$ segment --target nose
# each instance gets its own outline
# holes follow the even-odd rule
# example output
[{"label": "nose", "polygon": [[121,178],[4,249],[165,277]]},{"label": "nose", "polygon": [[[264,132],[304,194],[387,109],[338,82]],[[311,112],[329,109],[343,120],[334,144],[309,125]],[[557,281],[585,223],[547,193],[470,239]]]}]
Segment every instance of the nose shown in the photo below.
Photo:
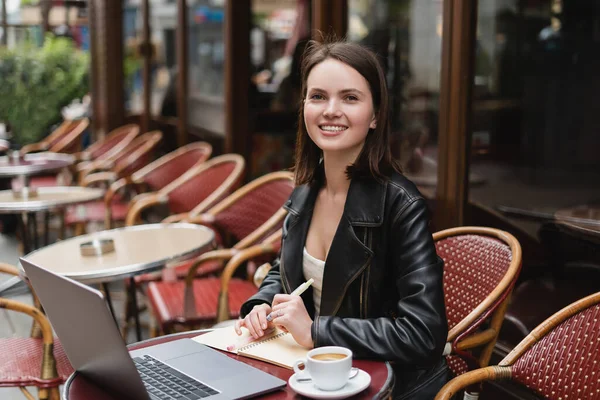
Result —
[{"label": "nose", "polygon": [[338,102],[334,98],[330,99],[324,111],[323,110],[323,115],[328,118],[332,118],[341,116],[341,111]]}]

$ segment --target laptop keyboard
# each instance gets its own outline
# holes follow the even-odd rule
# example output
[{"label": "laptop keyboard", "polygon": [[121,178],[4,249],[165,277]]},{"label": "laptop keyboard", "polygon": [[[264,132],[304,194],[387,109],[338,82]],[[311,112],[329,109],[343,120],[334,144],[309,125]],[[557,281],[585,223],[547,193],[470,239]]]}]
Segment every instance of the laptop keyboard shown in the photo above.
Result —
[{"label": "laptop keyboard", "polygon": [[143,355],[145,356],[132,358],[145,386],[152,399],[167,400],[177,399],[178,400],[193,400],[210,397],[219,393],[219,392],[197,380],[190,377],[176,370],[164,363],[148,355]]}]

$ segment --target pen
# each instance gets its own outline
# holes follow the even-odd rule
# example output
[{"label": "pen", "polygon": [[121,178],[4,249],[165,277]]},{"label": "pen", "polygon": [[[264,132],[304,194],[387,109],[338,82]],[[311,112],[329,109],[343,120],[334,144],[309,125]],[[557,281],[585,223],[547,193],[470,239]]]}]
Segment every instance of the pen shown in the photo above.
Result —
[{"label": "pen", "polygon": [[[311,278],[310,279],[296,288],[291,294],[292,295],[300,295],[311,286],[315,279]],[[274,317],[273,312],[268,315],[266,319],[270,322]]]}]

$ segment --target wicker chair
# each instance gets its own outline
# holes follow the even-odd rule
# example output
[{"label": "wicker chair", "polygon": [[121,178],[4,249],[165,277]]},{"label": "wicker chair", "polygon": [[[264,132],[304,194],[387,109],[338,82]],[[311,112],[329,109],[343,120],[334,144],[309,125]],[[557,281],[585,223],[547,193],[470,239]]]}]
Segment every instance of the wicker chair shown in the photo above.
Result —
[{"label": "wicker chair", "polygon": [[[127,179],[138,170],[148,164],[152,157],[152,153],[162,139],[163,135],[160,131],[151,131],[136,138],[125,147],[112,161],[110,170],[101,171],[87,170],[80,175],[80,186],[86,187],[91,186],[109,186],[118,179]],[[109,212],[106,211],[106,202],[102,200],[68,208],[65,215],[65,224],[69,226],[74,225],[78,228],[76,234],[82,234],[85,230],[85,225],[89,222],[106,222],[107,212],[117,220],[124,220],[127,212],[127,203],[113,197],[116,201],[108,203]],[[110,223],[104,227],[110,229]]]},{"label": "wicker chair", "polygon": [[[228,282],[231,275],[238,265],[226,268],[221,274],[221,278],[207,275],[223,270],[223,264],[234,258],[240,251],[263,242],[281,228],[286,212],[282,207],[294,188],[293,175],[288,172],[275,172],[263,176],[249,183],[205,213],[189,218],[189,222],[198,223],[212,227],[223,238],[231,237],[236,243],[231,248],[219,249],[205,253],[192,262],[187,271],[186,280],[151,282],[148,286],[147,294],[154,314],[162,332],[168,332],[177,326],[192,328],[196,326],[209,325],[239,315],[240,302],[256,291],[256,287],[251,289],[252,284],[239,286],[236,280],[231,290],[227,290],[227,285],[222,286],[223,282]],[[217,299],[221,291],[220,312],[217,316]],[[200,273],[204,277],[196,279]]]},{"label": "wicker chair", "polygon": [[111,164],[119,153],[140,134],[140,129],[138,125],[132,124],[128,124],[115,129],[109,133],[103,138],[92,144],[83,151],[75,154],[77,164],[72,168],[75,175],[78,175],[88,170],[102,169]]},{"label": "wicker chair", "polygon": [[188,212],[196,207],[206,210],[233,192],[241,182],[245,168],[245,162],[242,156],[235,154],[226,154],[211,159],[194,167],[175,180],[156,192],[139,195],[133,199],[125,220],[127,226],[135,225],[140,222],[142,211],[160,205],[167,205],[170,213],[177,213]]},{"label": "wicker chair", "polygon": [[[0,298],[0,308],[16,311],[30,315],[35,322],[31,338],[0,338],[0,392],[2,387],[19,387],[25,397],[31,400],[35,398],[25,387],[29,386],[37,386],[39,399],[60,400],[59,385],[64,383],[73,370],[59,341],[53,337],[53,333],[50,323],[38,308],[12,300]],[[20,272],[13,266],[0,263],[0,272],[18,276]],[[34,295],[34,304],[39,304]]]},{"label": "wicker chair", "polygon": [[[81,150],[81,137],[89,126],[89,120],[85,117],[84,119],[71,121],[65,121],[54,131],[47,137],[40,142],[25,145],[20,151],[21,155],[42,151],[47,151],[65,153],[74,153]],[[72,178],[69,174],[63,175],[60,179],[58,174],[51,174],[31,177],[29,185],[33,187],[45,187],[71,183]]]},{"label": "wicker chair", "polygon": [[579,300],[562,309],[543,322],[531,332],[496,366],[491,366],[471,371],[448,382],[436,396],[436,400],[446,400],[465,387],[491,380],[511,380],[528,388],[538,395],[550,400],[569,399],[600,399],[600,389],[599,369],[600,361],[600,293],[596,293]]},{"label": "wicker chair", "polygon": [[[123,201],[121,193],[128,189],[132,189],[137,194],[145,192],[154,192],[163,188],[178,178],[193,167],[204,162],[209,159],[212,153],[212,147],[209,143],[203,142],[194,142],[179,148],[163,156],[135,172],[131,176],[121,178],[111,184],[106,193],[104,199],[105,223],[106,230],[112,228],[112,220],[120,221],[125,219],[127,209],[129,202]],[[124,214],[114,215],[112,211],[116,204],[119,204],[120,209],[125,211]]]},{"label": "wicker chair", "polygon": [[500,329],[510,296],[521,267],[521,249],[517,240],[509,233],[492,228],[476,227],[459,227],[438,232],[433,235],[438,255],[444,260],[444,292],[449,330],[445,354],[449,365],[456,376],[473,369],[488,365]]},{"label": "wicker chair", "polygon": [[23,155],[34,152],[46,151],[68,153],[72,153],[80,151],[80,140],[81,136],[89,126],[89,120],[85,118],[80,120],[66,120],[48,136],[39,142],[26,145],[20,150],[20,154]]}]

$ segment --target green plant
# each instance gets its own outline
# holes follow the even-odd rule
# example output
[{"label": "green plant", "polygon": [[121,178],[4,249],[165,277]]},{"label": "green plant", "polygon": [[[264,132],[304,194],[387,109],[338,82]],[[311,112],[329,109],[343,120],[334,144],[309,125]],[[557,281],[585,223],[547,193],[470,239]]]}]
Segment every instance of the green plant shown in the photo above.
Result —
[{"label": "green plant", "polygon": [[88,92],[89,58],[87,54],[76,49],[72,41],[64,38],[58,38],[48,35],[45,39],[43,46],[39,48],[30,43],[24,43],[13,49],[0,48],[0,120],[9,124],[16,144],[20,146],[38,141],[47,134],[49,127],[61,119],[61,108],[70,103],[73,99],[80,98]]}]

